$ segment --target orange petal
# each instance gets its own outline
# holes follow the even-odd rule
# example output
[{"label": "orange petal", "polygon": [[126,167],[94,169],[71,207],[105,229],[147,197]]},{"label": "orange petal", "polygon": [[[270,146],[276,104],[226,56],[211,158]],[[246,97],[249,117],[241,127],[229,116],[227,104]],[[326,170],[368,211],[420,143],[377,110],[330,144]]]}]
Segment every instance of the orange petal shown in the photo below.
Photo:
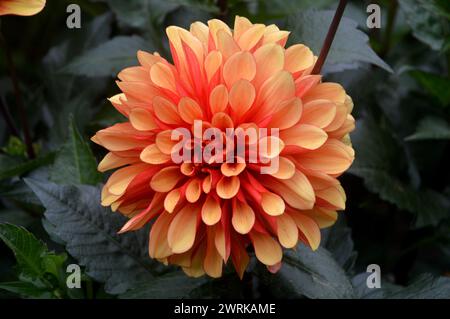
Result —
[{"label": "orange petal", "polygon": [[170,166],[162,169],[155,174],[151,180],[150,185],[153,190],[160,192],[167,192],[173,189],[183,176],[180,171],[179,166]]},{"label": "orange petal", "polygon": [[159,94],[158,88],[154,86],[149,82],[119,82],[118,80],[117,84],[121,90],[128,97],[132,97],[139,101],[147,103],[151,102],[153,98]]},{"label": "orange petal", "polygon": [[151,144],[144,148],[143,150],[140,154],[140,159],[144,162],[151,164],[156,164],[154,165],[166,163],[171,160],[171,159],[170,155],[165,154],[160,151],[156,144]]},{"label": "orange petal", "polygon": [[143,82],[147,81],[150,79],[148,71],[144,67],[140,66],[132,66],[134,67],[130,67],[126,68],[119,72],[117,76],[120,80],[134,82],[132,81]]},{"label": "orange petal", "polygon": [[220,219],[222,214],[222,210],[218,201],[212,196],[207,196],[207,197],[202,207],[202,212],[201,210],[202,218],[203,222],[207,225],[213,225],[217,223]]},{"label": "orange petal", "polygon": [[315,192],[317,197],[327,202],[334,209],[341,210],[345,210],[345,204],[346,198],[345,193],[343,189],[340,185],[336,185],[325,189],[317,190]]},{"label": "orange petal", "polygon": [[255,250],[255,254],[259,261],[266,265],[271,266],[276,264],[280,262],[282,258],[282,250],[278,242],[274,240],[271,236],[254,231],[250,233],[250,237],[252,241]]},{"label": "orange petal", "polygon": [[205,271],[210,277],[217,278],[222,276],[223,261],[214,244],[214,231],[210,226],[207,231],[207,244],[206,253],[203,265]]},{"label": "orange petal", "polygon": [[187,205],[180,210],[175,216],[173,220],[170,224],[168,232],[168,242],[171,249],[174,253],[182,253],[187,251],[193,246],[195,239],[197,227],[197,222],[198,206],[194,205]]},{"label": "orange petal", "polygon": [[226,86],[222,84],[221,84],[217,86],[211,91],[209,99],[210,107],[212,114],[225,111],[228,104],[228,92]]},{"label": "orange petal", "polygon": [[336,221],[338,216],[336,211],[331,210],[316,206],[311,210],[303,211],[302,210],[302,214],[306,215],[312,218],[318,225],[320,229],[332,226]]},{"label": "orange petal", "polygon": [[145,68],[149,70],[154,63],[165,61],[160,56],[156,55],[140,50],[137,53],[137,57],[140,64]]},{"label": "orange petal", "polygon": [[263,177],[264,181],[264,185],[271,189],[272,191],[276,191],[285,201],[289,205],[295,208],[300,209],[311,209],[315,202],[315,194],[310,182],[304,174],[297,169],[295,173],[291,179],[285,180],[278,180],[271,178]]},{"label": "orange petal", "polygon": [[224,131],[228,128],[233,128],[234,126],[233,120],[231,119],[229,115],[223,112],[219,112],[214,114],[212,118],[211,123],[214,128],[219,129]]},{"label": "orange petal", "polygon": [[204,267],[203,267],[205,255],[206,253],[206,243],[202,243],[194,252],[191,258],[191,263],[189,267],[183,267],[183,271],[189,276],[192,277],[197,278],[205,274]]},{"label": "orange petal", "polygon": [[301,155],[300,161],[303,167],[314,170],[321,171],[327,174],[339,174],[343,172],[348,169],[351,164],[353,160],[353,156],[347,151],[347,146],[339,141],[330,139],[321,147],[313,152],[309,152]]},{"label": "orange petal", "polygon": [[119,169],[112,174],[109,178],[106,184],[109,192],[114,195],[122,195],[135,176],[149,168],[149,164],[135,164]]},{"label": "orange petal", "polygon": [[245,169],[246,165],[245,163],[223,163],[221,166],[221,171],[223,175],[228,177],[232,176],[236,176],[238,175]]},{"label": "orange petal", "polygon": [[211,82],[211,80],[216,73],[220,68],[221,67],[223,58],[221,53],[218,51],[211,51],[206,57],[204,62],[204,66],[206,73],[208,82]]},{"label": "orange petal", "polygon": [[178,106],[178,111],[180,116],[186,123],[193,124],[195,120],[199,120],[203,119],[203,113],[201,108],[196,101],[188,97],[184,97],[180,99]]},{"label": "orange petal", "polygon": [[330,132],[336,130],[341,127],[344,123],[347,117],[347,106],[344,104],[337,104],[336,107],[336,113],[334,118],[332,122],[324,128],[325,131]]},{"label": "orange petal", "polygon": [[261,194],[262,198],[261,199],[261,205],[264,211],[269,215],[274,216],[278,216],[284,213],[285,209],[285,203],[283,199],[278,195],[270,192],[265,192]]},{"label": "orange petal", "polygon": [[275,73],[283,69],[284,63],[284,52],[283,48],[279,45],[273,43],[269,43],[262,46],[256,50],[254,54],[257,67],[257,72],[254,81],[256,87],[259,88],[263,82]]},{"label": "orange petal", "polygon": [[271,120],[269,124],[271,128],[277,128],[281,130],[289,128],[297,124],[300,119],[302,115],[302,106],[300,98],[292,98],[282,102],[278,105],[277,110],[273,115]]},{"label": "orange petal", "polygon": [[256,121],[266,117],[272,113],[273,113],[274,105],[276,105],[282,101],[290,99],[294,97],[295,91],[295,85],[292,76],[289,72],[285,71],[279,71],[273,75],[263,83],[258,93],[255,104],[258,108],[257,114],[252,118]]},{"label": "orange petal", "polygon": [[328,135],[321,129],[315,126],[307,124],[299,124],[286,130],[280,132],[280,137],[287,146],[291,145],[300,147],[305,149],[312,150],[318,149],[320,147],[327,141]]},{"label": "orange petal", "polygon": [[233,28],[234,35],[234,39],[237,40],[242,36],[242,34],[252,27],[253,25],[248,19],[244,17],[236,16],[234,24],[234,30]]},{"label": "orange petal", "polygon": [[172,154],[174,147],[178,142],[179,141],[172,140],[171,136],[172,134],[172,130],[167,130],[160,132],[157,134],[155,142],[159,150],[165,154],[169,154],[168,155]]},{"label": "orange petal", "polygon": [[147,131],[157,129],[158,127],[153,118],[153,115],[148,111],[144,109],[140,108],[136,108],[132,110],[131,111],[129,117],[131,123],[135,129],[143,131]]},{"label": "orange petal", "polygon": [[264,34],[265,30],[265,25],[261,24],[255,24],[243,33],[237,40],[237,42],[242,51],[249,51],[255,47],[257,43],[261,40]]},{"label": "orange petal", "polygon": [[289,179],[294,176],[295,172],[295,164],[291,161],[285,157],[280,156],[279,159],[279,165],[277,173],[271,174],[272,176],[277,178],[278,179]]},{"label": "orange petal", "polygon": [[181,196],[181,192],[180,189],[172,189],[166,196],[164,202],[164,206],[165,210],[169,213],[172,213],[180,200]]},{"label": "orange petal", "polygon": [[212,19],[208,21],[209,31],[210,29],[210,34],[213,40],[216,47],[217,49],[218,45],[217,35],[220,30],[222,30],[230,35],[232,35],[232,33],[230,29],[227,24],[222,21],[218,19]]},{"label": "orange petal", "polygon": [[222,176],[222,177],[217,184],[216,189],[218,196],[224,199],[229,199],[235,196],[239,190],[240,186],[240,180],[238,176],[234,176],[230,177]]},{"label": "orange petal", "polygon": [[46,2],[45,0],[2,0],[0,4],[0,15],[10,15],[8,14],[23,16],[31,16],[36,14],[43,10],[45,6]]},{"label": "orange petal", "polygon": [[234,83],[241,79],[244,79],[250,81],[255,77],[256,71],[256,64],[253,55],[248,52],[245,51],[241,52],[237,52],[226,61],[223,68],[223,77],[228,87],[231,88]]},{"label": "orange petal", "polygon": [[117,155],[112,152],[109,152],[98,165],[98,169],[100,172],[104,172],[108,170],[116,168],[130,164],[138,162],[138,158],[134,157],[122,157]]},{"label": "orange petal", "polygon": [[310,67],[314,64],[314,56],[312,52],[309,48],[302,44],[297,44],[289,47],[285,52],[285,62],[284,69],[292,73],[295,73],[306,69]]},{"label": "orange petal", "polygon": [[209,30],[208,26],[201,22],[197,21],[190,25],[190,32],[199,40],[203,43],[203,45],[207,47],[208,42],[209,38]]},{"label": "orange petal", "polygon": [[186,198],[188,202],[193,203],[198,202],[196,201],[200,198],[201,192],[201,184],[199,179],[194,179],[190,181],[186,189]]},{"label": "orange petal", "polygon": [[321,83],[310,89],[305,95],[304,95],[302,99],[305,104],[311,101],[319,99],[323,99],[330,100],[336,103],[344,103],[346,98],[346,93],[342,86],[336,83]]},{"label": "orange petal", "polygon": [[272,159],[278,156],[282,151],[285,146],[284,141],[281,139],[275,136],[265,136],[259,140],[259,155],[262,157]]},{"label": "orange petal", "polygon": [[139,130],[134,129],[130,123],[118,123],[114,125],[105,129],[98,131],[92,139],[95,142],[103,146],[111,151],[123,151],[130,150],[136,148],[141,148],[145,147],[149,143],[147,138],[150,133],[138,131]]},{"label": "orange petal", "polygon": [[156,117],[161,121],[167,124],[177,124],[181,125],[183,123],[178,112],[177,107],[173,103],[166,99],[160,96],[158,96],[153,99],[153,106]]},{"label": "orange petal", "polygon": [[153,65],[152,66],[150,70],[150,77],[152,82],[156,85],[160,87],[171,91],[172,92],[176,93],[177,92],[176,87],[175,78],[173,73],[169,66],[163,63],[159,62],[158,62]]},{"label": "orange petal", "polygon": [[296,224],[293,218],[288,214],[284,214],[277,217],[277,233],[279,241],[282,246],[286,248],[292,248],[296,246],[298,239],[298,229]]},{"label": "orange petal", "polygon": [[170,224],[174,217],[172,214],[162,213],[156,220],[151,227],[149,245],[149,253],[150,257],[155,258],[164,258],[170,256],[172,252],[169,246],[167,236]]},{"label": "orange petal", "polygon": [[239,47],[231,35],[223,30],[219,30],[217,34],[218,48],[225,60],[226,60],[234,54],[240,51]]},{"label": "orange petal", "polygon": [[254,86],[250,82],[246,80],[238,80],[231,88],[229,95],[229,101],[231,108],[233,111],[233,115],[238,119],[244,115],[250,108],[253,104],[256,95]]},{"label": "orange petal", "polygon": [[233,208],[232,223],[233,227],[238,233],[243,234],[247,234],[253,227],[255,220],[255,215],[253,209],[247,204],[236,200],[233,204]]},{"label": "orange petal", "polygon": [[335,117],[336,113],[336,104],[329,100],[318,99],[320,100],[315,100],[308,103],[303,106],[303,113],[300,121],[303,123],[313,125],[323,129],[323,128],[327,126],[332,122]]},{"label": "orange petal", "polygon": [[320,245],[321,235],[319,227],[313,219],[304,215],[300,213],[293,213],[291,215],[300,231],[304,236],[312,250],[316,250]]}]

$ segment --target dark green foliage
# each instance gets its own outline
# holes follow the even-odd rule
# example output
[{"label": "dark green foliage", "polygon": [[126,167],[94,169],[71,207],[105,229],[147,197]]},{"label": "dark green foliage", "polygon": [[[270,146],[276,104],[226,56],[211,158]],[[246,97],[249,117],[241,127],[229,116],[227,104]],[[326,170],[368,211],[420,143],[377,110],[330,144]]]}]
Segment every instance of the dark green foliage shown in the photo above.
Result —
[{"label": "dark green foliage", "polygon": [[[107,98],[120,92],[113,81],[120,69],[137,64],[136,50],[157,51],[171,62],[165,29],[169,24],[188,28],[193,21],[220,18],[232,26],[235,15],[245,16],[254,22],[277,25],[291,32],[288,45],[300,42],[308,45],[318,56],[336,6],[336,0],[228,0],[226,11],[221,11],[215,0],[81,0],[82,29],[67,29],[65,25],[67,2],[48,0],[46,10],[33,17],[1,16],[1,30],[12,50],[37,158],[28,160],[22,136],[15,136],[0,116],[0,296],[19,296],[25,298],[379,298],[450,298],[450,147],[450,8],[447,0],[415,0],[381,1],[382,28],[369,30],[366,25],[366,1],[350,1],[323,69],[324,81],[340,82],[353,99],[356,130],[350,135],[357,156],[349,172],[340,178],[347,195],[347,207],[334,226],[322,231],[321,247],[315,253],[302,244],[285,253],[281,269],[274,276],[253,257],[241,281],[228,262],[221,279],[189,278],[177,268],[164,266],[148,257],[148,227],[126,234],[116,234],[128,219],[100,205],[100,183],[106,178],[97,171],[97,163],[106,153],[88,140],[98,129],[126,120],[110,106]],[[9,109],[13,123],[20,129],[20,117],[2,48],[0,52],[0,101]],[[72,263],[82,265],[82,289],[68,289],[66,266]],[[373,290],[367,287],[367,266],[373,263],[381,266],[382,288]]]}]

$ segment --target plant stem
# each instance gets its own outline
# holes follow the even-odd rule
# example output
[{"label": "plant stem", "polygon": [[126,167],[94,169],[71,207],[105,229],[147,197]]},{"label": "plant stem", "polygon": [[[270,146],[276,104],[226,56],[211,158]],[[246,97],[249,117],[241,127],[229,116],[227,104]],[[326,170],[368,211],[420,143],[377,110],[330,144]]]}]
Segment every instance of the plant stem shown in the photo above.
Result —
[{"label": "plant stem", "polygon": [[397,0],[391,0],[390,3],[387,21],[386,30],[384,34],[383,42],[382,47],[379,53],[380,57],[385,57],[388,52],[391,46],[392,38],[392,33],[397,13],[398,9],[398,4]]},{"label": "plant stem", "polygon": [[16,105],[18,110],[24,136],[24,139],[28,156],[31,159],[35,158],[35,154],[32,143],[31,138],[27,116],[24,105],[19,85],[19,83],[15,67],[12,57],[11,53],[4,37],[0,30],[0,45],[4,48],[6,57],[6,61],[13,87],[16,100]]},{"label": "plant stem", "polygon": [[318,74],[320,73],[324,63],[328,54],[334,38],[341,19],[348,1],[346,0],[340,0],[339,4],[337,8],[334,16],[323,44],[320,54],[316,63],[311,73],[312,74]]},{"label": "plant stem", "polygon": [[20,138],[20,134],[16,127],[7,107],[3,102],[1,98],[0,99],[0,113],[3,117],[6,123],[10,130],[10,133]]}]

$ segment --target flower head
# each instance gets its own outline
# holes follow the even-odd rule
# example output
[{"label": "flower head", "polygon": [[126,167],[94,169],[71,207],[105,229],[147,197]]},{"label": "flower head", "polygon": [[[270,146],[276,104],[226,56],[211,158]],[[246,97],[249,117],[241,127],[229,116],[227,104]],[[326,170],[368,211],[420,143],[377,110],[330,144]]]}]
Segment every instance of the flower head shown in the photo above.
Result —
[{"label": "flower head", "polygon": [[[221,277],[223,265],[230,259],[241,278],[249,262],[248,250],[253,248],[257,259],[274,272],[281,266],[282,248],[293,248],[300,241],[315,250],[320,244],[320,228],[331,226],[337,218],[337,211],[345,208],[345,193],[337,178],[352,164],[354,153],[347,135],[354,127],[351,99],[339,84],[321,82],[321,76],[310,74],[316,58],[308,47],[299,43],[285,48],[289,32],[280,30],[274,25],[253,24],[246,18],[236,17],[233,31],[220,20],[210,20],[207,25],[200,22],[193,23],[189,31],[173,26],[167,28],[173,64],[157,54],[138,51],[139,66],[127,68],[120,72],[118,85],[122,92],[109,100],[128,120],[98,132],[91,140],[110,150],[98,166],[100,171],[116,169],[102,190],[102,204],[131,217],[120,232],[135,230],[151,222],[149,249],[150,256],[168,264],[180,265],[189,276],[207,275]],[[241,135],[244,152],[238,153],[239,142],[233,143]],[[175,156],[190,150],[195,150],[186,157]],[[236,133],[230,136],[228,129]]]},{"label": "flower head", "polygon": [[0,15],[11,15],[30,16],[34,15],[40,12],[45,6],[47,0],[0,0]]}]

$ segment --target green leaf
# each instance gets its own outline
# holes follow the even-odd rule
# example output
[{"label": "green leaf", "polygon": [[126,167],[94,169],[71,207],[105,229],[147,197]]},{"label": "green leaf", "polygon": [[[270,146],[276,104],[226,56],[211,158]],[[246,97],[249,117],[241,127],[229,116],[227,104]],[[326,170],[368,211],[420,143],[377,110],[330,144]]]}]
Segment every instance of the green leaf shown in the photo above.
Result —
[{"label": "green leaf", "polygon": [[300,245],[294,250],[289,250],[284,253],[283,263],[281,268],[276,275],[268,274],[266,269],[261,271],[263,274],[263,280],[270,289],[274,296],[285,298],[297,298],[303,296],[314,299],[321,298],[354,298],[353,288],[343,269],[338,264],[327,250],[320,248],[314,251],[307,247]]},{"label": "green leaf", "polygon": [[354,245],[351,234],[351,230],[346,224],[344,220],[343,216],[339,216],[338,221],[331,227],[322,230],[322,235],[321,246],[327,249],[331,253],[338,264],[348,273],[352,273],[355,262],[356,261],[357,253],[354,249]]},{"label": "green leaf", "polygon": [[162,23],[167,13],[168,13],[176,9],[179,5],[176,1],[158,0],[130,0],[126,1],[120,0],[106,0],[111,9],[116,15],[119,21],[124,24],[135,28],[144,29],[148,28],[151,24],[151,20],[156,20],[157,23]]},{"label": "green leaf", "polygon": [[101,176],[97,170],[97,162],[88,143],[84,139],[76,127],[73,118],[70,121],[68,140],[59,152],[55,160],[51,173],[50,178],[53,182],[61,184],[88,184],[95,185],[101,181]]},{"label": "green leaf", "polygon": [[116,234],[127,220],[124,216],[117,213],[112,213],[109,208],[101,207],[100,202],[100,189],[95,187],[86,185],[60,185],[26,178],[26,182],[35,193],[46,208],[45,217],[55,228],[56,236],[66,242],[66,249],[81,265],[86,266],[87,275],[105,284],[105,291],[112,294],[120,294],[131,288],[136,284],[150,281],[159,270],[155,267],[156,262],[149,259],[147,247],[148,239],[148,230],[144,229],[122,235]]},{"label": "green leaf", "polygon": [[188,298],[194,290],[204,284],[207,280],[204,278],[190,278],[181,272],[176,272],[174,273],[170,273],[156,278],[146,283],[140,285],[120,296],[121,299],[171,299]]},{"label": "green leaf", "polygon": [[[326,61],[326,69],[330,72],[356,68],[362,63],[368,63],[373,64],[382,68],[389,72],[393,71],[373,50],[369,45],[369,40],[368,36],[357,28],[357,23],[349,18],[343,17],[341,21]],[[290,38],[294,43],[303,43],[311,48],[311,49],[317,56],[321,49],[334,14],[332,11],[303,11],[289,17],[288,22],[288,29],[292,31]]]},{"label": "green leaf", "polygon": [[58,145],[64,142],[67,137],[70,115],[73,115],[75,121],[79,129],[83,130],[84,126],[89,122],[92,116],[98,109],[98,96],[104,98],[104,90],[108,82],[61,73],[61,69],[85,52],[108,40],[111,30],[112,14],[108,13],[97,17],[79,29],[68,30],[63,38],[67,40],[50,49],[43,61],[44,66],[41,82],[45,84],[45,103],[41,108],[46,113],[45,122],[50,131],[49,140],[50,144]]},{"label": "green leaf", "polygon": [[0,283],[0,289],[2,289],[22,296],[30,298],[41,299],[50,299],[56,297],[52,293],[48,291],[48,289],[37,287],[31,283],[22,281],[16,281],[12,282],[6,282]]},{"label": "green leaf", "polygon": [[422,274],[408,285],[405,287],[388,283],[382,281],[381,288],[368,288],[366,282],[369,273],[361,273],[353,278],[352,282],[358,297],[364,299],[443,299],[450,299],[450,278],[446,277],[435,277],[430,274]]},{"label": "green leaf", "polygon": [[439,100],[443,106],[448,106],[450,103],[450,80],[448,77],[444,77],[439,75],[427,72],[416,70],[410,72],[411,74],[429,94],[433,96]]},{"label": "green leaf", "polygon": [[118,36],[113,38],[86,52],[67,65],[62,71],[66,73],[77,75],[82,75],[90,77],[109,76],[115,77],[119,71],[126,67],[137,64],[137,60],[136,55],[138,50],[150,51],[154,48],[150,46],[149,42],[142,38],[134,35],[135,36]]},{"label": "green leaf", "polygon": [[55,153],[49,153],[32,160],[24,160],[23,158],[19,158],[6,155],[0,155],[0,180],[22,175],[27,173],[39,167],[49,164],[53,161]]},{"label": "green leaf", "polygon": [[416,188],[398,178],[400,170],[399,165],[408,159],[399,160],[405,155],[400,152],[401,148],[388,130],[377,124],[372,118],[368,116],[363,120],[360,119],[356,130],[352,135],[352,142],[357,155],[353,164],[349,172],[364,179],[364,183],[370,191],[376,193],[384,200],[395,205],[399,208],[416,214],[416,227],[422,227],[428,225],[437,225],[439,221],[450,215],[450,201],[443,195],[433,190],[425,188]]},{"label": "green leaf", "polygon": [[432,117],[428,117],[421,120],[415,133],[405,138],[406,141],[429,140],[450,140],[450,126],[444,119]]},{"label": "green leaf", "polygon": [[45,244],[35,238],[34,235],[23,228],[10,224],[0,224],[0,238],[13,252],[22,273],[26,276],[32,278],[39,278],[45,272],[41,262],[41,257],[46,250]]},{"label": "green leaf", "polygon": [[413,34],[415,37],[435,50],[441,50],[443,47],[449,29],[448,16],[446,16],[440,4],[435,0],[399,0],[399,4],[405,15],[407,21],[412,30]]}]

